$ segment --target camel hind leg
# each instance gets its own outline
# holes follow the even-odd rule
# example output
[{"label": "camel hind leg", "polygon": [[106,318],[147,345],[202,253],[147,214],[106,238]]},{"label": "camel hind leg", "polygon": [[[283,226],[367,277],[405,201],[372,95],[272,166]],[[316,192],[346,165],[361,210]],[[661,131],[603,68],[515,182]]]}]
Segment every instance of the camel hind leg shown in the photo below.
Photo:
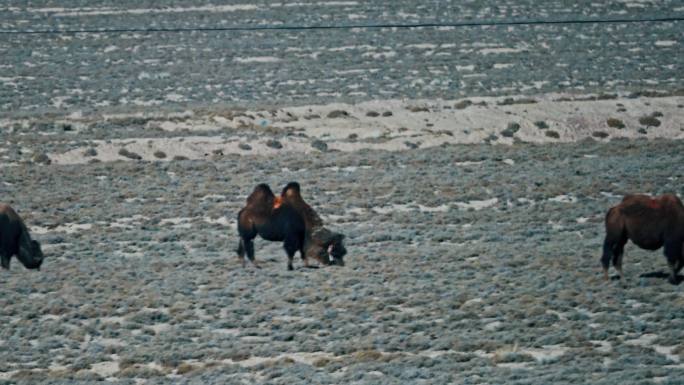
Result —
[{"label": "camel hind leg", "polygon": [[246,266],[245,255],[245,247],[243,238],[240,238],[237,250],[236,250],[238,258],[241,261],[243,268]]},{"label": "camel hind leg", "polygon": [[606,215],[605,224],[606,234],[603,246],[603,253],[601,258],[601,262],[603,269],[605,279],[609,281],[609,276],[608,272],[611,260],[621,279],[624,278],[622,270],[622,262],[624,250],[624,246],[627,242],[629,237],[626,231],[624,222],[620,217],[619,211],[613,206]]},{"label": "camel hind leg", "polygon": [[612,263],[615,268],[618,272],[620,279],[624,281],[624,276],[622,268],[622,264],[624,252],[624,247],[628,239],[624,238],[619,241],[615,245],[613,249],[613,256]]},{"label": "camel hind leg", "polygon": [[620,279],[624,279],[622,268],[622,263],[624,251],[624,247],[627,241],[627,237],[621,236],[615,237],[608,234],[604,240],[603,249],[603,254],[601,258],[601,262],[605,279],[609,281],[609,276],[608,272],[611,261],[613,265],[618,272]]},{"label": "camel hind leg", "polygon": [[665,243],[664,252],[667,259],[668,264],[670,268],[671,272],[669,279],[668,279],[670,283],[675,285],[678,284],[678,280],[677,275],[678,271],[681,270],[683,261],[682,260],[682,246],[681,242],[671,241]]}]

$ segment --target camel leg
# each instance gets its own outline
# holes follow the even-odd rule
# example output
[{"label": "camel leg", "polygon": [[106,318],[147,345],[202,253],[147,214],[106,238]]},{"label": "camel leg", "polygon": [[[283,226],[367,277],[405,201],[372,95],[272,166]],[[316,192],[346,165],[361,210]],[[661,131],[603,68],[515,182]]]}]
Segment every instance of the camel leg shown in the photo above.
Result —
[{"label": "camel leg", "polygon": [[680,268],[680,262],[682,258],[682,247],[681,243],[677,242],[666,242],[665,244],[664,253],[671,271],[671,274],[669,278],[669,282],[674,285],[678,284],[677,273]]},{"label": "camel leg", "polygon": [[249,240],[245,239],[244,242],[244,248],[246,252],[248,258],[253,265],[257,268],[261,268],[259,264],[255,261],[254,244],[253,240],[249,238]]},{"label": "camel leg", "polygon": [[615,245],[613,249],[613,257],[612,261],[613,265],[618,272],[620,278],[624,283],[624,275],[622,269],[622,264],[624,252],[624,247],[627,240],[622,240]]},{"label": "camel leg", "polygon": [[1,267],[5,269],[9,269],[10,265],[10,256],[7,256],[3,254],[4,255],[0,255],[0,263]]},{"label": "camel leg", "polygon": [[288,261],[287,268],[290,271],[294,270],[293,267],[293,260],[294,256],[298,249],[300,249],[300,248],[297,241],[293,239],[289,238],[287,239],[286,239],[284,243],[284,247],[288,257]]},{"label": "camel leg", "polygon": [[607,282],[609,280],[609,276],[608,272],[611,260],[613,256],[613,252],[615,243],[611,240],[609,236],[606,236],[603,246],[603,254],[601,258],[601,262],[604,274],[604,278]]},{"label": "camel leg", "polygon": [[679,257],[678,260],[678,264],[675,269],[675,273],[679,273],[684,266],[684,243],[682,246],[682,252]]},{"label": "camel leg", "polygon": [[246,267],[246,261],[244,257],[245,256],[245,252],[244,239],[240,238],[238,247],[236,251],[237,251],[238,259],[241,261],[243,268]]}]

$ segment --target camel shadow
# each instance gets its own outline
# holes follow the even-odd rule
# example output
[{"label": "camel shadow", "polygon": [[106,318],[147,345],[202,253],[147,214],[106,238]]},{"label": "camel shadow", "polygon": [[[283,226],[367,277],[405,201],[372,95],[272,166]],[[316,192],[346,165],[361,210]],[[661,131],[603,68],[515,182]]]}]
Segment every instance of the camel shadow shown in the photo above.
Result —
[{"label": "camel shadow", "polygon": [[[638,276],[641,278],[658,278],[665,279],[669,278],[670,274],[662,271],[653,271],[655,272],[644,273]],[[684,276],[680,275],[676,275],[676,283],[674,284],[678,285],[682,282],[684,281]]]}]

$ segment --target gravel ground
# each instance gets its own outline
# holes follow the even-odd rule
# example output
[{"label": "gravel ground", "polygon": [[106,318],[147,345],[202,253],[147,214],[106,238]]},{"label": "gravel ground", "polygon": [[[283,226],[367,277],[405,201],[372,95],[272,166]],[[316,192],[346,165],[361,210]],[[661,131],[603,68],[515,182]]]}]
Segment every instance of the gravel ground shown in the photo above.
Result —
[{"label": "gravel ground", "polygon": [[[668,284],[664,256],[627,246],[624,282],[603,280],[599,262],[605,211],[629,192],[684,194],[682,123],[682,21],[647,23],[573,24],[493,27],[282,31],[216,31],[37,34],[0,34],[0,200],[15,206],[48,256],[40,272],[26,270],[14,259],[11,271],[0,271],[0,384],[88,384],[101,380],[123,384],[341,384],[681,384],[684,377],[684,286]],[[221,6],[195,1],[127,1],[7,1],[0,5],[0,30],[175,28],[234,26],[411,23],[487,20],[683,17],[684,7],[680,0],[650,1],[483,1],[371,1],[257,2]],[[331,228],[347,235],[347,266],[305,270],[298,259],[289,273],[281,245],[257,240],[256,257],[265,268],[243,268],[236,256],[235,216],[255,184],[266,182],[276,189],[293,179],[302,183],[304,196]]]},{"label": "gravel ground", "polygon": [[[0,34],[0,114],[11,116],[64,111],[89,111],[160,107],[169,109],[211,105],[252,106],[317,104],[338,101],[354,102],[377,99],[454,98],[473,96],[546,93],[553,92],[628,92],[648,88],[670,91],[682,87],[682,22],[547,25],[452,28],[377,29],[282,31],[217,31],[95,34],[23,35]],[[285,3],[269,0],[254,3],[220,7],[198,2],[165,2],[166,8],[155,9],[155,2],[133,1],[116,2],[90,1],[86,7],[79,1],[34,1],[27,7],[24,1],[10,0],[0,10],[0,29],[9,30],[149,28],[175,28],[276,25],[318,25],[446,22],[480,20],[498,21],[532,19],[542,20],[671,17],[683,17],[684,7],[680,0],[600,2],[515,0],[504,5],[495,1],[460,2],[438,1],[416,4],[415,0],[385,1],[329,1]]]},{"label": "gravel ground", "polygon": [[[626,192],[681,193],[681,141],[616,140],[605,143],[590,141],[575,144],[447,145],[426,150],[339,152],[305,154],[285,153],[275,157],[231,155],[210,161],[118,162],[69,166],[30,164],[4,168],[0,192],[21,213],[49,256],[41,272],[27,271],[15,261],[10,272],[0,274],[4,293],[0,300],[0,383],[87,383],[103,378],[126,383],[369,383],[553,383],[557,384],[680,383],[684,375],[682,333],[683,286],[671,286],[664,277],[640,275],[667,271],[664,257],[628,246],[625,259],[626,283],[602,281],[599,260],[604,212]],[[305,196],[331,227],[346,234],[349,253],[346,268],[304,269],[299,261],[294,272],[286,272],[286,256],[279,245],[257,242],[257,257],[264,269],[242,268],[235,255],[234,216],[255,184],[263,181],[277,187],[292,179],[302,183]]]}]

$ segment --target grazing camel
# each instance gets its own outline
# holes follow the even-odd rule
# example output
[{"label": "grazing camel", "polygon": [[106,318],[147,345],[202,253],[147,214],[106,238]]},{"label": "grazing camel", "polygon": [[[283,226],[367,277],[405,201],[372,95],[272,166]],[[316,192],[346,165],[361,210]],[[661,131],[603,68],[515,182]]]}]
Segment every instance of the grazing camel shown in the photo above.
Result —
[{"label": "grazing camel", "polygon": [[[287,185],[280,196],[275,196],[269,186],[265,184],[258,184],[248,198],[246,206],[238,213],[238,233],[240,237],[237,254],[245,266],[245,253],[254,266],[259,267],[254,258],[254,247],[253,240],[259,234],[264,240],[283,242],[285,250],[288,256],[287,270],[293,270],[292,262],[295,253],[299,251],[307,267],[309,255],[325,265],[344,265],[343,257],[346,253],[342,241],[345,236],[329,231],[323,227],[320,218],[298,195],[299,185],[295,183]],[[296,184],[298,199],[292,195]]]},{"label": "grazing camel", "polygon": [[37,241],[32,240],[28,230],[22,219],[19,216],[9,205],[0,203],[0,265],[5,269],[9,269],[10,265],[10,259],[15,254],[26,268],[39,270],[44,258],[40,245]]},{"label": "grazing camel", "polygon": [[629,239],[640,248],[654,251],[664,246],[664,251],[670,270],[669,282],[677,285],[677,274],[682,268],[684,264],[684,257],[682,253],[684,240],[684,206],[679,198],[671,193],[653,198],[646,195],[628,195],[624,197],[621,203],[609,209],[605,219],[606,233],[601,261],[606,279],[608,279],[608,268],[611,260],[619,275],[623,279],[622,262],[625,245]]}]

